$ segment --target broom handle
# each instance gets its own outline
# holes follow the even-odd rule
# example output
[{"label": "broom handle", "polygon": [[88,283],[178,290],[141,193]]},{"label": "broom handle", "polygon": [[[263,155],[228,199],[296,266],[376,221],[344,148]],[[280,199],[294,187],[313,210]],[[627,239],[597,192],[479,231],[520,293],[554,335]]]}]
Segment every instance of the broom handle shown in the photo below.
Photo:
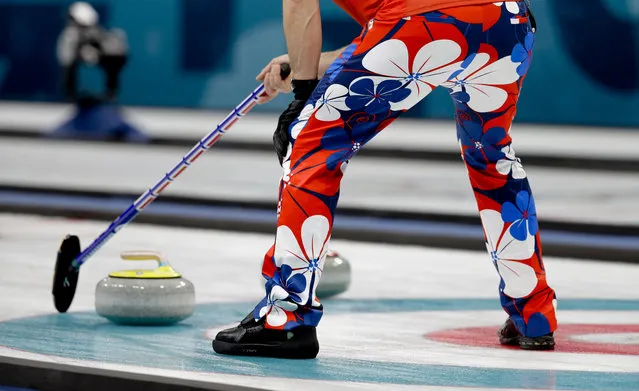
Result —
[{"label": "broom handle", "polygon": [[[162,179],[146,191],[109,225],[107,229],[76,257],[72,263],[73,268],[78,269],[114,235],[137,217],[137,215],[155,200],[169,185],[204,153],[214,145],[239,119],[250,111],[257,103],[258,98],[264,93],[265,87],[262,83],[236,107],[216,128],[205,136],[168,172],[164,175]],[[285,80],[290,74],[291,70],[289,64],[281,64],[281,77]]]}]

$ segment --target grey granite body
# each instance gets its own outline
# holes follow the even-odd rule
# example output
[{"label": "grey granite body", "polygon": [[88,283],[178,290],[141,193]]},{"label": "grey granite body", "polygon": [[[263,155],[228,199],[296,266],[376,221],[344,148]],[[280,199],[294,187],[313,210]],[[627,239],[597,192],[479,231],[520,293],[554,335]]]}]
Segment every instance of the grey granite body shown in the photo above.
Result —
[{"label": "grey granite body", "polygon": [[351,279],[351,267],[349,261],[338,254],[333,254],[329,253],[325,260],[322,276],[316,290],[317,297],[323,299],[331,297],[342,293],[346,291],[350,285]]},{"label": "grey granite body", "polygon": [[194,285],[184,278],[148,279],[120,278],[106,277],[97,284],[95,295],[95,305],[97,313],[115,323],[137,325],[137,324],[162,325],[176,323],[188,318],[194,313],[195,293]]}]

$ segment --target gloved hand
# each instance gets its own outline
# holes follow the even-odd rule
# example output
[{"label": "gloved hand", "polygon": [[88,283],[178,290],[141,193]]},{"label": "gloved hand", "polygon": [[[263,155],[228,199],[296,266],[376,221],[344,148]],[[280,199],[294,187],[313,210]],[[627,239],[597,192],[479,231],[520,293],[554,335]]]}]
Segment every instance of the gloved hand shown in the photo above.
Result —
[{"label": "gloved hand", "polygon": [[277,127],[273,135],[273,143],[281,166],[287,152],[290,141],[289,128],[292,122],[298,118],[308,100],[318,84],[319,80],[316,79],[312,80],[293,80],[292,83],[294,96],[294,100],[290,103],[286,110],[280,115]]}]

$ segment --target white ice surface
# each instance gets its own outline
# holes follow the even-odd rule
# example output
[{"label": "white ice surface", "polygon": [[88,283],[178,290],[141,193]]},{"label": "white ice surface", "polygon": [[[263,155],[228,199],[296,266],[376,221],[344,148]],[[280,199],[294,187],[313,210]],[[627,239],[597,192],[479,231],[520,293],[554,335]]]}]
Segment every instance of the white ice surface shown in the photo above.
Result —
[{"label": "white ice surface", "polygon": [[[138,195],[157,182],[177,163],[188,148],[101,144],[77,142],[46,142],[3,137],[0,148],[0,184],[130,193]],[[382,210],[454,214],[477,216],[477,207],[463,163],[443,163],[359,157],[350,163],[342,183],[339,206]],[[541,220],[549,219],[573,222],[639,225],[639,177],[635,173],[582,171],[567,169],[530,167],[527,172],[535,198],[537,214]],[[190,197],[229,200],[276,202],[278,183],[281,171],[273,154],[264,152],[244,152],[212,149],[191,166],[163,193]]]},{"label": "white ice surface", "polygon": [[[636,147],[639,143],[639,131],[607,127],[590,127],[523,124],[515,122],[511,131],[516,151],[524,156],[530,154],[545,156],[566,156],[589,157],[612,159],[637,159]],[[230,111],[191,110],[159,108],[126,107],[124,111],[126,117],[150,136],[169,138],[190,138],[198,140],[217,125]],[[396,121],[370,142],[367,148],[393,148],[413,150],[428,150],[457,152],[458,148],[454,121],[413,119],[403,118]],[[9,128],[14,130],[43,131],[52,130],[56,124],[63,123],[73,112],[73,107],[66,104],[34,103],[3,101],[0,105],[0,127]],[[224,139],[239,142],[256,142],[271,143],[271,135],[277,121],[278,113],[264,114],[252,112],[241,120]]]},{"label": "white ice surface", "polygon": [[[486,367],[500,367],[532,369],[598,370],[616,372],[636,371],[639,366],[639,357],[558,353],[550,355],[519,351],[461,347],[433,342],[422,338],[426,332],[451,327],[499,325],[505,315],[498,311],[426,312],[383,314],[331,315],[328,308],[319,331],[323,357],[347,357],[371,360]],[[128,266],[118,258],[121,250],[156,249],[167,255],[173,265],[195,284],[198,302],[255,301],[262,296],[259,274],[261,260],[273,236],[205,230],[160,227],[134,224],[119,233],[84,266],[72,311],[92,310],[95,284],[110,271]],[[364,243],[335,240],[331,246],[351,261],[353,270],[353,284],[343,298],[496,298],[497,277],[487,255],[480,252],[474,252]],[[106,223],[5,214],[0,216],[0,251],[2,255],[0,281],[0,320],[54,312],[50,291],[54,255],[64,234],[70,232],[81,236],[84,247],[106,227]],[[611,311],[604,316],[586,311],[561,311],[561,298],[639,299],[636,282],[639,278],[639,266],[552,258],[546,258],[546,264],[550,282],[559,295],[559,321],[570,323],[639,323],[637,312]],[[303,385],[307,390],[341,389],[348,390],[361,389],[380,390],[389,389],[387,385],[311,381],[163,371],[163,375],[278,389]],[[85,365],[161,374],[159,371],[100,363],[81,362]],[[392,386],[396,390],[453,390],[440,387]],[[350,338],[358,324],[376,324],[356,338]],[[398,321],[402,321],[402,331],[388,341],[389,327],[396,332]],[[30,354],[2,349],[0,354],[34,357]],[[40,359],[74,363],[73,360],[34,356]]]}]

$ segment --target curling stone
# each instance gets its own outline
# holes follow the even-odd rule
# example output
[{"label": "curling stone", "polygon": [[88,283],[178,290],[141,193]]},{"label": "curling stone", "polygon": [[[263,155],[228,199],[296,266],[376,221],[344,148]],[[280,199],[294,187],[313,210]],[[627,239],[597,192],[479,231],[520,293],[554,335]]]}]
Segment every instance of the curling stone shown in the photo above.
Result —
[{"label": "curling stone", "polygon": [[134,325],[167,325],[179,322],[191,316],[194,312],[195,296],[194,285],[183,277],[171,267],[166,259],[159,253],[147,251],[132,251],[121,253],[121,258],[128,261],[154,260],[158,262],[158,267],[154,270],[124,270],[111,273],[97,284],[95,295],[95,307],[98,314],[117,324]]},{"label": "curling stone", "polygon": [[346,291],[350,285],[351,279],[351,267],[349,261],[334,251],[329,250],[326,257],[321,278],[316,290],[316,294],[319,299],[325,299],[342,293]]}]

